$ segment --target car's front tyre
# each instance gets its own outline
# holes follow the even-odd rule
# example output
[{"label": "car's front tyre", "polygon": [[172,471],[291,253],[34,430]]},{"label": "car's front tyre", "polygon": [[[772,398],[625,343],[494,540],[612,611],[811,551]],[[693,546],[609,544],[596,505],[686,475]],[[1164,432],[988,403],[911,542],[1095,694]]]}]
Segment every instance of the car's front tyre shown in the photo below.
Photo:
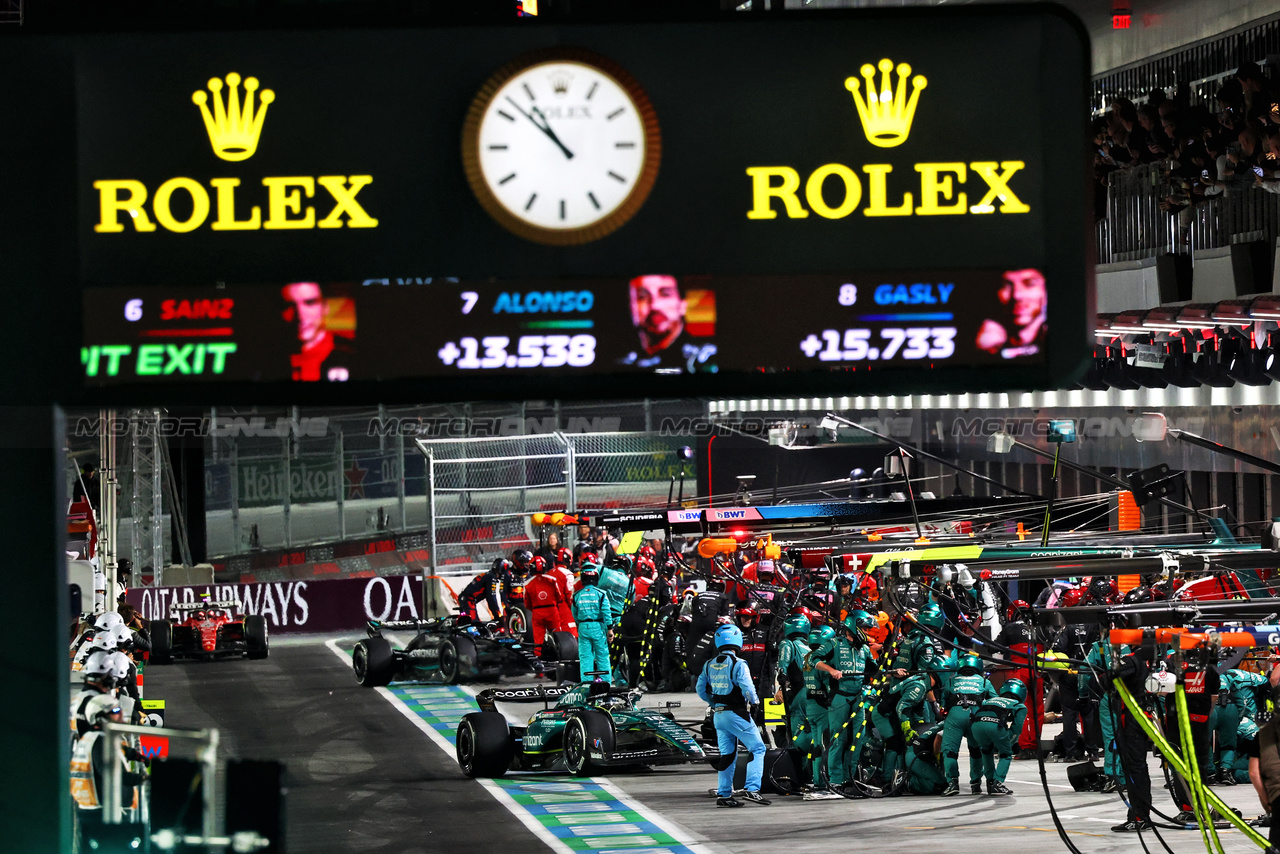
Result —
[{"label": "car's front tyre", "polygon": [[516,748],[504,716],[496,712],[478,712],[467,714],[459,724],[456,734],[456,756],[461,770],[469,777],[498,777],[506,773],[514,760]]},{"label": "car's front tyre", "polygon": [[[567,722],[563,734],[563,757],[567,770],[575,776],[587,776],[602,772],[606,761],[614,747],[614,735],[610,717],[604,712],[587,710],[579,712]],[[593,749],[600,756],[596,757],[591,756]]]}]

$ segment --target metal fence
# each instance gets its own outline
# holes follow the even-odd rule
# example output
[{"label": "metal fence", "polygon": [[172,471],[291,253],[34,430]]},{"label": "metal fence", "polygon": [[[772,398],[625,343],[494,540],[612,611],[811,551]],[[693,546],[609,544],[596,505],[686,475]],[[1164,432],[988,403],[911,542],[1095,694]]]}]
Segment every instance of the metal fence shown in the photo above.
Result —
[{"label": "metal fence", "polygon": [[1096,224],[1098,263],[1134,261],[1166,254],[1183,254],[1197,250],[1227,247],[1235,243],[1265,241],[1270,245],[1280,233],[1280,196],[1255,188],[1233,190],[1207,199],[1183,212],[1162,210],[1159,204],[1170,192],[1160,174],[1165,164],[1155,163],[1112,172],[1108,179],[1105,215]]},{"label": "metal fence", "polygon": [[1231,32],[1096,76],[1092,83],[1091,107],[1095,114],[1102,114],[1113,98],[1122,97],[1138,102],[1144,101],[1151,89],[1160,88],[1183,105],[1210,104],[1223,79],[1245,61],[1269,64],[1269,58],[1280,53],[1280,15]]},{"label": "metal fence", "polygon": [[[461,439],[416,440],[416,446],[426,463],[428,527],[433,568],[449,565],[481,565],[534,539],[529,517],[536,512],[593,512],[599,510],[665,506],[671,480],[682,472],[677,452],[685,440],[652,432],[616,432]],[[571,535],[561,545],[572,545],[577,535]]]},{"label": "metal fence", "polygon": [[[705,415],[705,404],[689,400],[640,400],[623,403],[512,402],[349,409],[263,408],[213,411],[192,427],[205,435],[205,509],[209,555],[230,556],[259,550],[316,544],[387,531],[424,530],[429,522],[426,460],[414,447],[414,438],[449,439],[462,446],[489,436],[556,444],[554,433],[574,437],[579,449],[579,494],[601,506],[626,506],[665,491],[664,484],[634,485],[646,481],[645,453],[666,452],[686,441],[656,436],[671,424]],[[132,555],[137,570],[167,561],[172,551],[171,497],[162,486],[164,460],[154,432],[140,429],[168,416],[146,410],[134,419],[119,413],[132,429],[113,436],[119,459],[108,473],[119,494],[117,544],[121,555]],[[106,459],[100,448],[112,445],[102,438],[105,422],[98,411],[69,413],[68,448],[79,457]],[[544,504],[564,504],[561,462],[551,472],[530,471],[528,498],[539,500],[512,512],[534,512]],[[654,432],[656,445],[637,445],[633,439],[610,440],[608,436]],[[497,478],[499,472],[475,467],[470,476]],[[543,474],[558,478],[560,493],[553,493]]]}]

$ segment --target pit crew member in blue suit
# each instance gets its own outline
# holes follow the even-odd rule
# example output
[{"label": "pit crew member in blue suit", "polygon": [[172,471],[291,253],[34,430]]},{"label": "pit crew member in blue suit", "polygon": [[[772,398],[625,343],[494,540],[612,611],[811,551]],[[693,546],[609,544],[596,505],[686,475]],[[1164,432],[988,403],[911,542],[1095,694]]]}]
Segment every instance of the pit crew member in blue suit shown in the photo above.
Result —
[{"label": "pit crew member in blue suit", "polygon": [[[737,655],[743,643],[743,634],[737,626],[725,624],[719,627],[715,634],[716,655],[705,664],[696,684],[697,695],[713,709],[719,749],[722,757],[736,756],[736,744],[741,743],[752,755],[746,771],[744,800],[761,805],[770,805],[760,794],[766,748],[751,717],[750,707],[760,703],[748,666]],[[718,771],[717,807],[740,807],[742,802],[734,798],[733,779],[736,762],[728,762],[726,767]]]}]

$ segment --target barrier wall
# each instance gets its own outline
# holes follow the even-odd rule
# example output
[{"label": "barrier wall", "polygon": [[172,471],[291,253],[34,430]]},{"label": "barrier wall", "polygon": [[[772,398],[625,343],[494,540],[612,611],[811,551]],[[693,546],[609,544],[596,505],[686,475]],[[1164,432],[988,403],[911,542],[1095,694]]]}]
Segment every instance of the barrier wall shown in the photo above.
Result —
[{"label": "barrier wall", "polygon": [[[244,614],[260,614],[266,618],[269,634],[335,633],[360,630],[367,620],[405,620],[424,617],[421,576],[352,578],[317,581],[290,581],[235,584],[223,584],[129,589],[125,597],[147,620],[176,619],[175,604],[198,602],[206,592],[211,600],[235,599],[241,602]],[[430,579],[437,609],[457,610],[441,579]],[[467,579],[459,577],[446,582],[457,592]]]}]

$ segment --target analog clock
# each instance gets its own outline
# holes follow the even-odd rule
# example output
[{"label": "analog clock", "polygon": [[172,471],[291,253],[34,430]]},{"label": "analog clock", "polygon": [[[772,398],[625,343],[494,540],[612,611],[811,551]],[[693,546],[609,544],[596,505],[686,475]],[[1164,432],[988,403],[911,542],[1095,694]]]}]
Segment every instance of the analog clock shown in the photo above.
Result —
[{"label": "analog clock", "polygon": [[507,229],[526,239],[549,245],[575,245],[598,239],[622,226],[643,204],[656,178],[660,157],[660,134],[655,112],[639,84],[617,64],[586,50],[568,48],[543,50],[517,59],[494,74],[474,98],[464,124],[462,143],[463,164],[470,184],[482,206]]}]

